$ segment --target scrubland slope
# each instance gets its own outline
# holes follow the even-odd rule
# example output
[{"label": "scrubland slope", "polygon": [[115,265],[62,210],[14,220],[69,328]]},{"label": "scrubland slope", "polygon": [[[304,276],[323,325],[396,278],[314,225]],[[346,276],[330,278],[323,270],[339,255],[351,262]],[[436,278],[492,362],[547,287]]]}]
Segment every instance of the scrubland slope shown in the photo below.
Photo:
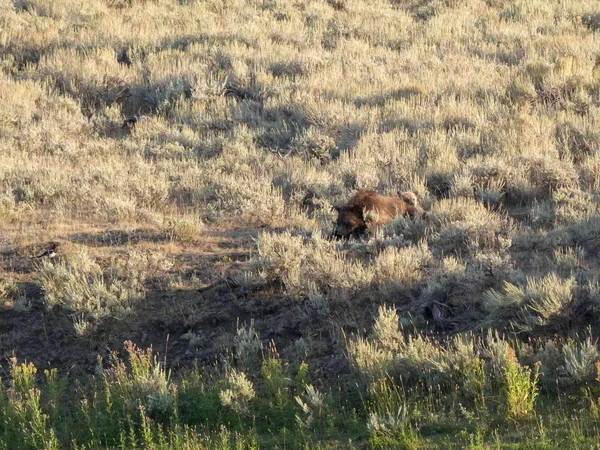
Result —
[{"label": "scrubland slope", "polygon": [[[598,354],[600,215],[600,8],[596,1],[490,0],[173,1],[109,0],[80,1],[0,0],[0,352],[4,390],[0,396],[0,443],[7,448],[134,446],[180,448],[403,448],[538,446],[551,449],[556,441],[578,448],[594,445],[598,419]],[[368,240],[344,242],[328,241],[335,209],[361,187],[389,195],[412,189],[432,216],[428,223],[401,218],[372,232]],[[60,242],[57,259],[34,259],[51,241]],[[23,361],[59,369],[40,378]],[[569,419],[578,408],[588,411],[579,421]],[[133,128],[123,122],[135,115],[139,119]],[[144,349],[153,346],[161,365]],[[77,395],[65,383],[78,384]]]}]

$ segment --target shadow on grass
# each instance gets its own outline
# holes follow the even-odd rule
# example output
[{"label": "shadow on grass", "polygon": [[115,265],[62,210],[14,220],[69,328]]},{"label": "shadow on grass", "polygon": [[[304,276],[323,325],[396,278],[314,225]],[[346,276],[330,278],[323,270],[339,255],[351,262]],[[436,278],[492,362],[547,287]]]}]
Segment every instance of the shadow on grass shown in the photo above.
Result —
[{"label": "shadow on grass", "polygon": [[[238,328],[252,321],[266,349],[273,338],[284,353],[293,351],[298,338],[323,333],[326,323],[311,319],[304,311],[303,303],[286,295],[280,282],[245,278],[245,266],[256,239],[264,228],[250,227],[233,230],[215,230],[206,232],[207,243],[177,249],[184,250],[170,255],[175,260],[174,269],[147,280],[144,298],[130,305],[132,309],[121,318],[109,317],[98,320],[90,319],[91,327],[82,335],[77,335],[74,322],[82,316],[59,305],[48,308],[44,301],[44,294],[35,279],[21,284],[27,298],[24,307],[15,308],[10,305],[0,310],[0,373],[7,373],[13,355],[21,361],[32,361],[38,368],[55,367],[62,373],[94,373],[97,369],[97,356],[107,362],[111,351],[123,352],[123,341],[130,340],[142,348],[153,347],[170,369],[189,368],[195,364],[210,365],[223,356],[233,344]],[[73,234],[63,239],[89,246],[108,247],[168,242],[162,236],[148,230],[136,229]],[[333,347],[320,341],[318,354],[322,358],[333,351]],[[36,269],[30,262],[30,271],[33,276]],[[236,282],[218,282],[229,278]],[[270,232],[284,232],[283,227]]]},{"label": "shadow on grass", "polygon": [[72,233],[64,238],[71,242],[92,247],[107,247],[133,245],[145,242],[150,243],[157,243],[161,244],[168,243],[170,240],[166,233],[149,229],[137,228],[139,229],[120,229],[108,230],[97,232]]}]

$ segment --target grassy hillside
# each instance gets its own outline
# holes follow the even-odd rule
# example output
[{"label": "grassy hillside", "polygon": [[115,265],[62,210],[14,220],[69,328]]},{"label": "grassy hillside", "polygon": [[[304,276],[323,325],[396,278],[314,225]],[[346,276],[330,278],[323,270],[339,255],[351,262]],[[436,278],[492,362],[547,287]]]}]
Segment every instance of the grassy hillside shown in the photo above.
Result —
[{"label": "grassy hillside", "polygon": [[[0,448],[533,448],[594,448],[599,422],[600,222],[600,7],[595,0],[155,0],[0,0],[0,379]],[[428,222],[403,218],[371,231],[368,240],[329,241],[336,209],[361,187],[389,195],[410,189],[432,216]],[[33,258],[58,241],[57,258]]]}]

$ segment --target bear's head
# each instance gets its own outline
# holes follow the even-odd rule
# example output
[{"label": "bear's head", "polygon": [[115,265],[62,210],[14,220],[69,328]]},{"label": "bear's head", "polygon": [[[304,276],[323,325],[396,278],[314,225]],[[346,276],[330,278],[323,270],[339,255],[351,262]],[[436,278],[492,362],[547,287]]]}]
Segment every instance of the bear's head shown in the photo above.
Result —
[{"label": "bear's head", "polygon": [[417,206],[418,204],[418,200],[416,194],[413,192],[408,191],[406,192],[399,192],[399,197],[401,197],[406,204],[413,206]]},{"label": "bear's head", "polygon": [[355,237],[355,238],[365,234],[367,230],[367,225],[364,218],[363,212],[363,208],[359,206],[348,207],[344,206],[342,207],[336,207],[338,214],[338,216],[332,236],[337,239],[344,238]]}]

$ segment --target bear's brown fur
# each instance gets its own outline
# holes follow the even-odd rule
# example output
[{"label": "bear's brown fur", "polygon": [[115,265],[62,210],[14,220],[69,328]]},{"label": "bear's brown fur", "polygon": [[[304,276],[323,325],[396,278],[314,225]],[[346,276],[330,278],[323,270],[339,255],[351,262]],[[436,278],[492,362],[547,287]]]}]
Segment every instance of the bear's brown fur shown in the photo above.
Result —
[{"label": "bear's brown fur", "polygon": [[428,220],[429,214],[422,207],[418,206],[416,195],[411,192],[402,192],[399,197],[381,195],[372,190],[361,189],[351,198],[345,206],[337,208],[338,216],[333,235],[337,238],[359,237],[372,227],[392,222],[397,215],[407,215],[411,217],[420,217]]}]

